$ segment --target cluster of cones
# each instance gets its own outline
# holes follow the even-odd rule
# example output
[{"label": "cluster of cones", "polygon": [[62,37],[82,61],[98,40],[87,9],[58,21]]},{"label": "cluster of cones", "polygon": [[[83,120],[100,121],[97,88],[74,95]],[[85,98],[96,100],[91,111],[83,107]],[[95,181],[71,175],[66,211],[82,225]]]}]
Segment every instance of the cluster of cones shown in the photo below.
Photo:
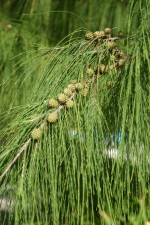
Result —
[{"label": "cluster of cones", "polygon": [[[52,98],[48,100],[48,104],[49,108],[53,109],[54,111],[49,114],[46,120],[47,122],[47,124],[51,124],[55,123],[58,119],[58,115],[59,113],[62,109],[66,109],[73,108],[74,106],[74,97],[78,94],[79,94],[84,97],[85,97],[88,95],[89,91],[90,88],[89,83],[77,82],[76,80],[72,80],[69,85],[65,88],[63,92],[59,94],[57,98],[55,99]],[[42,130],[40,126],[39,128],[35,128],[31,133],[31,138],[35,140],[36,140],[40,139],[42,132]],[[90,68],[88,68],[87,71],[87,75],[90,76],[94,76],[94,70]]]},{"label": "cluster of cones", "polygon": [[[88,95],[90,87],[93,81],[100,75],[113,69],[117,67],[123,66],[127,58],[126,57],[123,51],[118,49],[115,42],[118,38],[112,38],[111,35],[111,29],[109,28],[105,28],[104,31],[87,32],[85,35],[85,39],[88,41],[96,42],[97,47],[98,46],[103,45],[103,47],[108,53],[109,51],[109,61],[113,63],[111,65],[107,65],[103,64],[98,65],[96,71],[94,71],[91,67],[86,69],[86,76],[91,79],[87,82],[85,81],[79,82],[75,80],[71,81],[61,94],[59,94],[56,99],[52,98],[48,100],[48,106],[53,110],[48,116],[46,119],[46,125],[55,123],[58,119],[58,115],[59,113],[62,109],[66,109],[73,108],[74,106],[74,100],[75,96],[79,93],[84,97]],[[35,128],[31,133],[31,138],[35,140],[36,140],[40,139],[42,132],[42,130],[41,125],[39,128]],[[113,86],[109,84],[109,88]]]}]

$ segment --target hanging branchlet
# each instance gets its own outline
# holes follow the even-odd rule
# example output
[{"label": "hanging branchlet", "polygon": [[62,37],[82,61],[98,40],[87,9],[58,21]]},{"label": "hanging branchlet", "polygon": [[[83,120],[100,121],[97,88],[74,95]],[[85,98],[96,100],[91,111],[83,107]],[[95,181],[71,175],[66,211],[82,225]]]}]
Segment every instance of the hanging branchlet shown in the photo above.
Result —
[{"label": "hanging branchlet", "polygon": [[[115,68],[122,66],[125,62],[125,55],[123,51],[116,48],[115,38],[111,38],[111,29],[109,28],[105,28],[104,31],[96,31],[93,33],[88,31],[85,35],[85,39],[90,41],[99,39],[98,40],[102,39],[106,41],[104,47],[107,49],[111,50],[109,55],[107,56],[110,61],[113,60],[114,63],[110,65],[100,64],[98,66],[96,71],[92,70],[94,69],[90,67],[87,68],[86,72],[86,76],[90,78],[90,77],[94,76],[93,77],[92,81],[97,79],[96,78],[98,77],[99,73],[102,74],[110,71],[114,69]],[[80,81],[80,82],[76,80],[72,80],[64,90],[64,93],[59,94],[57,100],[58,98],[58,101],[54,99],[50,99],[48,103],[50,107],[55,108],[59,106],[65,108],[71,108],[75,105],[73,99],[78,92],[81,96],[85,97],[88,95],[90,86],[90,82],[86,83],[85,79]],[[47,122],[52,124],[53,123],[57,121],[58,117],[58,111],[60,110],[57,110],[51,113],[50,113],[47,119]],[[32,131],[31,135],[32,139],[39,139],[41,135],[41,131],[37,128]],[[107,84],[107,88],[111,88],[114,87],[114,82],[108,82]]]},{"label": "hanging branchlet", "polygon": [[[44,122],[37,128],[33,129],[30,135],[30,137],[25,143],[19,151],[19,152],[15,157],[14,159],[6,169],[3,174],[2,176],[3,176],[9,171],[11,167],[16,161],[22,152],[25,151],[29,144],[30,144],[31,140],[37,140],[41,139],[42,135],[43,128],[50,124],[52,125],[57,122],[60,111],[64,109],[70,109],[74,107],[75,97],[75,96],[79,94],[83,97],[87,97],[87,96],[90,92],[91,85],[96,82],[97,82],[97,78],[101,78],[101,75],[106,74],[110,71],[116,68],[118,68],[124,65],[127,59],[124,52],[116,47],[116,45],[115,41],[118,40],[118,37],[111,37],[111,29],[109,28],[105,28],[104,31],[87,32],[85,35],[85,39],[88,41],[93,41],[99,46],[103,43],[102,47],[104,48],[103,54],[105,54],[106,59],[94,69],[90,65],[86,70],[84,79],[80,80],[73,80],[68,83],[68,85],[61,94],[58,95],[57,100],[52,98],[48,101],[48,106],[55,109],[55,111],[51,112],[46,118]],[[110,81],[112,82],[107,82],[106,87],[110,89],[114,87],[115,83],[116,82]],[[112,61],[113,62],[111,65],[108,63]]]},{"label": "hanging branchlet", "polygon": [[[82,40],[76,36],[81,33],[81,28],[75,31],[54,48],[50,47],[39,51],[32,51],[36,58],[26,70],[29,87],[34,74],[39,74],[40,78],[33,86],[33,93],[28,104],[21,107],[11,107],[10,116],[1,114],[2,122],[5,127],[5,119],[12,120],[11,124],[0,131],[1,152],[1,205],[5,204],[9,207],[7,212],[1,211],[3,223],[8,222],[17,224],[27,224],[64,224],[68,225],[77,224],[149,224],[150,217],[149,164],[149,126],[148,122],[149,118],[149,90],[148,81],[150,49],[148,24],[143,27],[148,19],[148,1],[139,0],[140,4],[136,4],[136,0],[132,0],[127,26],[128,34],[125,39],[124,43],[120,43],[123,35],[114,36],[115,30],[107,27],[98,31],[88,32]],[[24,70],[25,64],[21,63],[18,72]],[[126,57],[125,48],[130,55]],[[3,198],[6,192],[6,199],[3,203]],[[16,111],[19,115],[14,119]],[[6,204],[10,198],[10,205]],[[116,12],[120,11],[117,5]],[[130,18],[134,16],[134,21]],[[132,41],[130,46],[130,37]]]}]

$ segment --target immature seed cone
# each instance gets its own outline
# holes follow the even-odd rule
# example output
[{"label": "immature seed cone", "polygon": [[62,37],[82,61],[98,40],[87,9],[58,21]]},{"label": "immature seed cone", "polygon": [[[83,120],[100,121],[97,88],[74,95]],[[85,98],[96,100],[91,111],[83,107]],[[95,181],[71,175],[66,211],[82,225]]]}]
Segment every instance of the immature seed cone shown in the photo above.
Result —
[{"label": "immature seed cone", "polygon": [[75,87],[77,91],[81,90],[83,87],[84,86],[80,83],[76,83]]},{"label": "immature seed cone", "polygon": [[125,53],[123,51],[119,51],[117,54],[117,56],[121,58],[125,57]]},{"label": "immature seed cone", "polygon": [[39,128],[35,128],[31,133],[31,138],[35,140],[36,140],[40,139],[41,135],[41,130]]},{"label": "immature seed cone", "polygon": [[59,94],[58,99],[60,103],[65,103],[67,99],[67,96],[64,94]]},{"label": "immature seed cone", "polygon": [[104,31],[97,31],[95,32],[94,33],[94,37],[97,38],[103,38],[105,35]]},{"label": "immature seed cone", "polygon": [[72,94],[72,93],[71,89],[67,88],[64,89],[64,94],[67,96],[71,96]]},{"label": "immature seed cone", "polygon": [[108,82],[107,85],[108,88],[110,89],[114,87],[114,83],[112,82]]},{"label": "immature seed cone", "polygon": [[120,38],[124,38],[124,34],[121,30],[120,32],[119,30],[118,35]]},{"label": "immature seed cone", "polygon": [[118,65],[121,66],[125,63],[125,60],[123,59],[119,59],[118,61]]},{"label": "immature seed cone", "polygon": [[106,47],[110,49],[114,49],[112,48],[116,47],[116,43],[112,41],[108,41],[106,44]]},{"label": "immature seed cone", "polygon": [[110,54],[110,59],[111,61],[115,61],[116,58],[114,54],[112,54],[111,56]]},{"label": "immature seed cone", "polygon": [[116,66],[115,62],[114,64],[110,65],[108,68],[108,70],[113,70]]},{"label": "immature seed cone", "polygon": [[74,104],[73,100],[69,99],[68,99],[66,103],[66,107],[68,108],[72,108],[74,105]]},{"label": "immature seed cone", "polygon": [[107,33],[107,35],[111,33],[111,29],[109,28],[105,28],[104,31],[106,35]]},{"label": "immature seed cone", "polygon": [[48,103],[50,107],[54,108],[58,107],[58,101],[54,99],[50,99]]},{"label": "immature seed cone", "polygon": [[88,32],[85,34],[85,38],[88,40],[93,40],[94,38],[94,36],[92,32]]},{"label": "immature seed cone", "polygon": [[85,97],[88,95],[89,91],[89,89],[88,88],[84,88],[83,90],[82,88],[81,95]]},{"label": "immature seed cone", "polygon": [[88,74],[86,75],[92,76],[94,74],[94,70],[90,68],[88,68],[86,72]]},{"label": "immature seed cone", "polygon": [[100,64],[99,66],[99,70],[102,74],[105,70],[106,66],[104,64]]},{"label": "immature seed cone", "polygon": [[57,112],[53,112],[51,113],[50,113],[47,119],[47,120],[49,123],[53,123],[56,122],[57,118],[58,120],[58,116]]},{"label": "immature seed cone", "polygon": [[97,38],[103,38],[105,35],[106,34],[102,31],[95,31],[94,33],[94,37]]},{"label": "immature seed cone", "polygon": [[68,88],[72,91],[75,91],[75,85],[74,84],[70,84],[66,87]]}]

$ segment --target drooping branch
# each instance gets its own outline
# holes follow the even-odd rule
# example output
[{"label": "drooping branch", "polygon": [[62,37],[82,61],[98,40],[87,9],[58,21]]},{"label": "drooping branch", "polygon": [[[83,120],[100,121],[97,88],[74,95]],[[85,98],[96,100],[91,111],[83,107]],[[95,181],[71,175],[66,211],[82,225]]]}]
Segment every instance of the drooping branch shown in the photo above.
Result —
[{"label": "drooping branch", "polygon": [[[28,147],[32,139],[38,140],[40,138],[43,128],[49,124],[47,123],[54,123],[57,119],[57,117],[61,110],[65,108],[69,108],[73,107],[73,101],[76,95],[81,91],[82,91],[82,96],[86,97],[89,91],[90,87],[93,83],[97,82],[97,78],[99,78],[101,73],[110,71],[118,66],[122,66],[125,61],[126,60],[123,60],[124,54],[119,56],[123,61],[118,62],[114,62],[111,66],[99,65],[97,67],[97,71],[92,70],[94,69],[89,68],[87,72],[87,75],[91,78],[83,85],[80,83],[73,84],[69,84],[67,88],[65,89],[63,94],[61,94],[58,98],[59,104],[55,99],[51,99],[53,104],[49,106],[51,106],[56,109],[51,113],[50,113],[48,118],[37,128],[32,131],[31,136],[24,144],[18,152],[14,158],[9,164],[1,176],[1,179],[5,176],[19,157]],[[114,47],[114,41],[118,40],[120,38],[118,37],[111,37],[109,32],[107,35],[107,38],[99,38],[101,37],[99,36],[104,34],[101,32],[95,32],[95,34],[88,33],[86,37],[89,41],[97,41],[97,45],[99,45],[100,41],[105,42],[109,44],[104,50],[100,51],[92,51],[92,53],[99,53],[107,50],[108,49],[113,49]],[[94,95],[96,95],[96,83],[94,86]],[[59,50],[59,48],[54,48],[54,50]],[[38,145],[38,142],[36,142],[36,149]],[[92,35],[97,35],[97,37],[96,38]]]}]

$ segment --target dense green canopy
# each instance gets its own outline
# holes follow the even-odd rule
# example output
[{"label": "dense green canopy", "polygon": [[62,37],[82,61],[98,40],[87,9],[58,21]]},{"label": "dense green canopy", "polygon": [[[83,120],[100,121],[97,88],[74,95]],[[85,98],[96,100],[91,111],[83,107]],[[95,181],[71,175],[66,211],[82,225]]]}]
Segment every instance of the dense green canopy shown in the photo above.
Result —
[{"label": "dense green canopy", "polygon": [[114,224],[148,225],[150,220],[150,154],[149,150],[150,144],[150,39],[150,2],[145,0],[134,1],[87,1],[45,1],[4,1],[0,0],[1,5],[0,16],[0,75],[1,89],[0,102],[1,106],[0,119],[0,203],[1,207],[0,216],[1,224],[44,225],[54,224],[81,225]]}]

